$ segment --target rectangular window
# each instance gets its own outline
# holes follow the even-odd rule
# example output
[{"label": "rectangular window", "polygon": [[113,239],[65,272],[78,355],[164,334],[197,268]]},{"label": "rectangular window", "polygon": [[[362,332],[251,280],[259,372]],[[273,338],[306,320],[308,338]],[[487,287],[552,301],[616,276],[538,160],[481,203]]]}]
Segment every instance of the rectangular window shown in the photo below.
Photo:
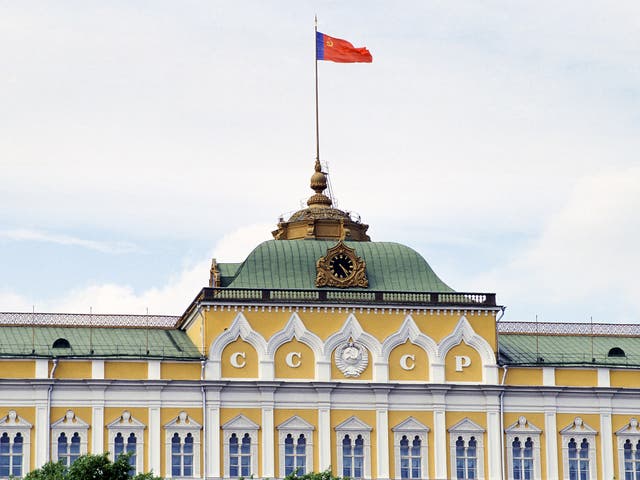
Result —
[{"label": "rectangular window", "polygon": [[417,435],[411,440],[405,435],[403,435],[400,441],[400,475],[402,479],[416,479],[421,478],[421,438]]},{"label": "rectangular window", "polygon": [[456,459],[456,478],[459,480],[469,480],[477,478],[477,440],[472,436],[467,443],[460,435],[457,440],[455,445]]}]

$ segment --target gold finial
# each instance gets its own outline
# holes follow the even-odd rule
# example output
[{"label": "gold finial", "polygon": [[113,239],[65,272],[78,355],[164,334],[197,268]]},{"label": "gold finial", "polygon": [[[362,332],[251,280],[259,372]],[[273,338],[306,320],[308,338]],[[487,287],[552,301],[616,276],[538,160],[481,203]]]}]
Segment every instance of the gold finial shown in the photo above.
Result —
[{"label": "gold finial", "polygon": [[307,204],[310,208],[322,208],[331,207],[332,203],[331,199],[322,193],[327,187],[327,180],[326,176],[322,171],[320,161],[316,159],[315,166],[315,171],[311,178],[310,187],[316,193],[308,199]]}]

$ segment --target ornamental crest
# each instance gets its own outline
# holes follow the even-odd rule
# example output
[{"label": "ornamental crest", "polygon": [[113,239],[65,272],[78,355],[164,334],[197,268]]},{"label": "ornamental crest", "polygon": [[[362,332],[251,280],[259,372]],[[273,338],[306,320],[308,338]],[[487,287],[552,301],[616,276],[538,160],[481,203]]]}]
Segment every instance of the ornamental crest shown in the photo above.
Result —
[{"label": "ornamental crest", "polygon": [[334,246],[328,249],[326,255],[318,259],[316,263],[316,287],[333,287],[344,288],[355,287],[368,288],[368,280],[366,274],[366,264],[364,260],[355,254],[355,250],[349,247],[341,240]]},{"label": "ornamental crest", "polygon": [[368,353],[365,347],[352,341],[350,341],[338,347],[335,354],[335,363],[339,370],[347,377],[359,377],[366,368],[368,364]]}]

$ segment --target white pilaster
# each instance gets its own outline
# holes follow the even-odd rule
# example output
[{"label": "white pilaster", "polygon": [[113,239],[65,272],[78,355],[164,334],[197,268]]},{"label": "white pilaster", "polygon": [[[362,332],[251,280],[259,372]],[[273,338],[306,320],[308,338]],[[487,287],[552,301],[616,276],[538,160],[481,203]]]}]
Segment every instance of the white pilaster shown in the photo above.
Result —
[{"label": "white pilaster", "polygon": [[92,426],[91,430],[92,434],[92,452],[95,454],[103,454],[109,447],[105,448],[104,443],[104,406],[94,406],[92,410]]},{"label": "white pilaster", "polygon": [[445,368],[444,363],[432,363],[430,366],[430,376],[431,382],[436,384],[445,382]]},{"label": "white pilaster", "polygon": [[47,359],[36,359],[35,376],[37,378],[48,378],[49,376],[49,360]]},{"label": "white pilaster", "polygon": [[557,434],[556,411],[555,405],[553,406],[545,406],[545,422],[544,433],[546,441],[546,479],[554,479],[559,478],[557,447]]},{"label": "white pilaster", "polygon": [[502,455],[500,417],[499,409],[495,408],[493,405],[488,407],[487,416],[487,437],[488,459],[487,470],[485,478],[490,479],[497,479],[501,478],[502,466]]},{"label": "white pilaster", "polygon": [[36,468],[42,467],[46,463],[49,461],[47,454],[49,443],[49,419],[46,404],[36,404],[35,439],[36,447],[35,464]]},{"label": "white pilaster", "polygon": [[160,446],[161,434],[161,422],[160,407],[149,407],[149,469],[153,471],[156,475],[160,475],[162,471],[161,466],[161,450]]},{"label": "white pilaster", "polygon": [[148,379],[155,380],[159,380],[161,377],[161,365],[159,360],[149,360],[148,363]]},{"label": "white pilaster", "polygon": [[261,478],[275,478],[275,449],[274,403],[274,388],[263,388],[262,391],[262,453],[262,467]]},{"label": "white pilaster", "polygon": [[435,479],[443,479],[447,478],[447,437],[445,411],[445,394],[436,394],[433,398],[433,413],[434,457]]},{"label": "white pilaster", "polygon": [[376,479],[390,479],[389,469],[390,465],[389,450],[389,435],[388,412],[388,390],[379,389],[376,393],[376,426],[377,454]]},{"label": "white pilaster", "polygon": [[104,379],[104,360],[93,360],[92,363],[92,379]]},{"label": "white pilaster", "polygon": [[598,368],[597,371],[597,375],[598,387],[610,387],[610,376],[609,369],[607,368]]},{"label": "white pilaster", "polygon": [[206,456],[207,460],[207,465],[205,465],[205,472],[206,478],[221,478],[221,461],[220,454],[221,450],[220,445],[220,401],[219,400],[212,402],[212,406],[208,408],[208,420],[209,422],[207,434],[207,452]]},{"label": "white pilaster", "polygon": [[331,418],[330,414],[331,404],[331,391],[333,387],[328,388],[324,387],[317,387],[318,397],[317,405],[318,415],[318,456],[319,464],[316,471],[323,471],[332,466],[331,451],[331,446],[333,441],[331,433]]},{"label": "white pilaster", "polygon": [[602,477],[604,479],[613,478],[614,474],[614,450],[613,441],[612,418],[611,398],[601,398],[600,417],[600,437],[601,445]]},{"label": "white pilaster", "polygon": [[553,367],[544,367],[542,368],[543,380],[543,385],[546,386],[555,386],[555,368]]}]

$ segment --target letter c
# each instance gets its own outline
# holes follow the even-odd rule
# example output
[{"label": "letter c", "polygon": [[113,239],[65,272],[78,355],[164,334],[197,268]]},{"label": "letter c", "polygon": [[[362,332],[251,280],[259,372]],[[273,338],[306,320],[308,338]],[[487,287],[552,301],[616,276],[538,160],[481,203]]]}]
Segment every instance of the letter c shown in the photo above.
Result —
[{"label": "letter c", "polygon": [[459,356],[455,356],[456,373],[457,372],[462,372],[464,368],[469,367],[471,364],[471,358],[465,355],[461,355]]},{"label": "letter c", "polygon": [[[245,358],[246,360],[246,356],[245,352],[235,352],[231,355],[230,360],[230,362],[233,367],[237,368],[241,368],[245,367],[246,363]],[[241,362],[237,359],[240,357],[243,359]]]},{"label": "letter c", "polygon": [[[402,369],[409,371],[414,369],[415,367],[415,355],[411,354],[406,354],[400,357],[400,365]],[[411,364],[409,366],[408,361],[411,360]]]},{"label": "letter c", "polygon": [[299,352],[291,352],[286,355],[285,361],[288,366],[292,368],[296,368],[300,367],[301,363],[301,353]]}]

